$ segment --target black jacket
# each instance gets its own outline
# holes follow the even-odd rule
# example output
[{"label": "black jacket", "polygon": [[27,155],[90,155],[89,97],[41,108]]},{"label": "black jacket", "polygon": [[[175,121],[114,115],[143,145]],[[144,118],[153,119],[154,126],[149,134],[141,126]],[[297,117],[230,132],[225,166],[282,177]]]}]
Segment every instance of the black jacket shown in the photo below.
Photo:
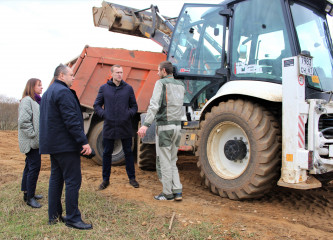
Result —
[{"label": "black jacket", "polygon": [[64,82],[57,80],[52,84],[42,96],[42,101],[40,107],[40,154],[51,154],[76,151],[80,151],[83,145],[89,143],[84,133],[83,120],[81,110],[77,98]]},{"label": "black jacket", "polygon": [[[112,139],[123,139],[132,137],[132,118],[136,113],[138,109],[133,89],[130,85],[123,81],[121,81],[120,85],[116,86],[111,79],[105,84],[100,87],[99,91],[94,104],[94,109],[98,116],[104,119],[103,134],[103,138]],[[101,107],[104,105],[104,108]]]}]

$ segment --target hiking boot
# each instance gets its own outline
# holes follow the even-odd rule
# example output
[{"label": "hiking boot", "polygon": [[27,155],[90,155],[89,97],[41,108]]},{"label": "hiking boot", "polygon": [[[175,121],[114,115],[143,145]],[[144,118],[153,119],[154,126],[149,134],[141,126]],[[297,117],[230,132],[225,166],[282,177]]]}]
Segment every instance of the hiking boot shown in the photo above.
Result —
[{"label": "hiking boot", "polygon": [[99,190],[103,190],[108,187],[110,183],[109,182],[109,181],[102,180],[104,181],[100,184],[99,189]]},{"label": "hiking boot", "polygon": [[167,196],[163,193],[158,194],[160,195],[154,196],[155,201],[156,200],[174,200],[174,196],[170,197]]},{"label": "hiking boot", "polygon": [[182,199],[182,193],[175,193],[173,194],[174,196],[175,201],[181,201]]},{"label": "hiking boot", "polygon": [[129,180],[130,185],[131,185],[135,188],[139,188],[139,183],[134,179],[130,179],[132,180]]}]

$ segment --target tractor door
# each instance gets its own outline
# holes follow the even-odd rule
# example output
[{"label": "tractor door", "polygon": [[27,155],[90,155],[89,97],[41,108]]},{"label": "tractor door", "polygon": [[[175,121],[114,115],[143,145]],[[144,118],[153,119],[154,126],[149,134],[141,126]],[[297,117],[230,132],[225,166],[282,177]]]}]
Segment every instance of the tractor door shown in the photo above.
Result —
[{"label": "tractor door", "polygon": [[[221,11],[225,10],[226,6],[222,5],[202,4],[184,4],[175,28],[169,50],[168,59],[175,66],[176,76],[183,79],[186,88],[185,105],[189,104],[195,100],[197,107],[215,94],[218,88],[217,83],[223,81],[224,76],[215,73],[219,70],[226,68],[226,64],[227,34],[226,28],[227,24],[227,17],[223,15]],[[205,92],[205,89],[211,89],[214,84],[213,91],[209,91],[208,96]]]},{"label": "tractor door", "polygon": [[177,25],[175,29],[170,47],[168,59],[170,61],[176,66],[178,74],[187,76],[190,75],[215,75],[216,70],[222,67],[223,50],[225,49],[225,42],[226,18],[220,15],[220,11],[224,9],[223,5],[193,4],[185,4],[178,19]]},{"label": "tractor door", "polygon": [[286,14],[280,0],[254,0],[252,1],[243,1],[236,3],[231,7],[233,10],[233,15],[231,36],[230,57],[231,80],[257,80],[281,83],[282,79],[282,59],[293,55],[292,50],[292,46],[288,29]]}]

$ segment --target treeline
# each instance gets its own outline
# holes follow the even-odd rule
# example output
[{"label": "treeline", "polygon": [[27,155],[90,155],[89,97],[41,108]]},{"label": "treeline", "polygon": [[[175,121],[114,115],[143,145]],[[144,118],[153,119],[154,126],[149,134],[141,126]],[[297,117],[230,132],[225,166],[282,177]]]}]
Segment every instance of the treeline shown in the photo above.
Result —
[{"label": "treeline", "polygon": [[2,95],[0,95],[0,130],[16,130],[18,126],[18,112],[19,100],[9,97]]}]

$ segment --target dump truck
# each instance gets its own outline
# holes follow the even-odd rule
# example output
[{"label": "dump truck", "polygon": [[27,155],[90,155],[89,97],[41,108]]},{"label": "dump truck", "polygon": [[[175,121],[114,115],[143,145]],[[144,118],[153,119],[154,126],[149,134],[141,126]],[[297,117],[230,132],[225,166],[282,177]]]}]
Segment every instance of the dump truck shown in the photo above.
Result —
[{"label": "dump truck", "polygon": [[[322,0],[227,0],[217,4],[185,4],[177,18],[170,18],[160,15],[158,7],[151,5],[149,9],[137,9],[107,2],[103,2],[101,7],[93,7],[93,15],[94,25],[114,32],[148,38],[160,44],[169,61],[174,64],[174,76],[183,82],[186,90],[184,105],[184,119],[182,125],[182,147],[193,151],[198,157],[197,164],[206,186],[214,193],[227,198],[236,200],[262,197],[276,185],[298,189],[308,189],[317,188],[333,179],[333,105],[332,101],[333,83],[333,53],[332,42],[327,20],[333,13],[332,1]],[[149,138],[138,142],[138,147],[146,154],[139,154],[138,160],[139,167],[154,163],[145,160],[153,154],[153,128],[152,133]],[[140,121],[144,121],[144,113]]]},{"label": "dump truck", "polygon": [[[140,117],[140,113],[145,113],[149,104],[150,94],[153,90],[154,85],[158,78],[157,71],[158,63],[166,59],[165,54],[145,51],[132,51],[124,49],[101,48],[85,46],[80,56],[67,63],[68,66],[72,68],[75,78],[72,87],[76,92],[80,102],[84,121],[84,130],[87,135],[89,143],[95,151],[96,155],[92,160],[99,165],[102,165],[103,146],[102,141],[103,119],[99,118],[94,112],[93,105],[101,85],[105,84],[111,77],[111,66],[118,64],[123,67],[123,80],[130,84],[133,88],[138,104],[138,113],[133,119],[133,136],[136,135],[137,128]],[[112,157],[112,165],[120,165],[124,163],[124,153],[122,149],[122,145],[120,140],[116,140]],[[135,137],[133,137],[133,142],[135,141]]]}]

